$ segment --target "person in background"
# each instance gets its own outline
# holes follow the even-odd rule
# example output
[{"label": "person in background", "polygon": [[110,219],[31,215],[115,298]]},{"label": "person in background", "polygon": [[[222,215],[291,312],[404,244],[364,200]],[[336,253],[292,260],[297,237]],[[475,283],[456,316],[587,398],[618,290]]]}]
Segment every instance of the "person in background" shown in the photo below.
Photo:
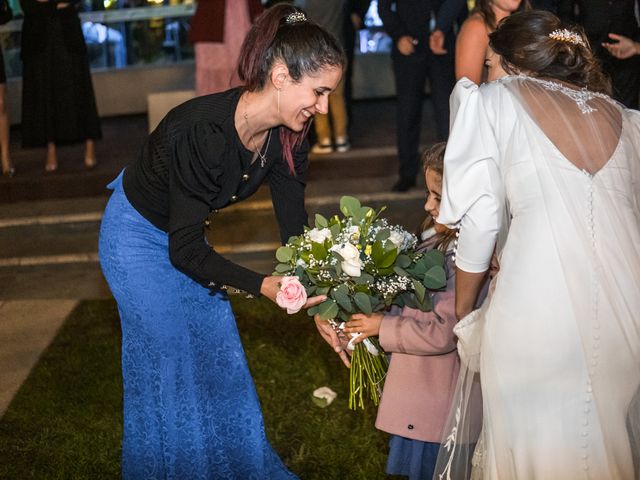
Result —
[{"label": "person in background", "polygon": [[627,59],[640,54],[640,43],[622,35],[610,33],[608,36],[611,41],[603,42],[602,46],[607,49],[610,54],[619,59]]},{"label": "person in background", "polygon": [[[329,94],[336,88],[345,65],[344,53],[333,37],[294,7],[283,3],[266,10],[250,29],[241,50],[237,73],[244,87],[195,98],[171,110],[149,136],[136,163],[126,168],[109,187],[113,190],[100,227],[99,252],[101,268],[118,305],[122,327],[122,370],[124,389],[124,425],[122,455],[123,479],[159,478],[186,479],[293,479],[265,437],[263,417],[226,291],[229,287],[276,301],[282,277],[261,274],[226,260],[204,236],[211,214],[248,198],[267,182],[283,244],[290,236],[301,234],[308,220],[304,204],[305,175],[308,164],[306,135],[313,115],[327,112]],[[325,300],[326,296],[308,299],[307,307]]]},{"label": "person in background", "polygon": [[530,9],[529,0],[477,0],[475,8],[463,24],[457,37],[455,55],[455,74],[456,80],[465,77],[477,84],[485,82],[487,77],[485,61],[489,42],[489,35],[502,19],[514,12]]},{"label": "person in background", "polygon": [[200,0],[197,4],[196,11],[191,21],[188,39],[194,45],[196,72],[196,96],[204,95],[223,91],[240,85],[240,81],[235,72],[243,41],[253,21],[264,10],[259,0]]},{"label": "person in background", "polygon": [[[311,152],[315,154],[327,154],[334,151],[345,152],[350,149],[350,143],[348,137],[348,120],[344,95],[344,78],[329,98],[329,114],[318,114],[315,119],[315,130],[318,142],[312,147]],[[310,20],[321,26],[335,37],[339,43],[344,48],[345,42],[344,33],[345,14],[347,6],[345,0],[295,0],[293,4],[305,11]]]},{"label": "person in background", "polygon": [[15,169],[12,163],[10,155],[10,125],[8,112],[6,102],[6,75],[3,56],[1,47],[0,50],[0,148],[1,170],[3,176],[12,177],[15,173]]},{"label": "person in background", "polygon": [[95,141],[102,137],[85,42],[76,8],[80,1],[60,2],[53,0],[21,0],[22,9],[24,13],[21,54],[23,66],[22,119],[22,147],[47,147],[45,170],[52,173],[58,169],[57,145],[84,142],[84,164],[87,169],[96,167]]},{"label": "person in background", "polygon": [[347,0],[344,27],[344,36],[345,40],[344,45],[347,58],[347,68],[343,77],[344,87],[344,95],[348,120],[350,121],[352,117],[351,105],[353,98],[353,76],[355,57],[355,49],[359,42],[357,38],[361,29],[365,28],[364,21],[366,14],[370,7],[371,0]]},{"label": "person in background", "polygon": [[622,59],[610,53],[604,44],[610,43],[610,34],[620,35],[633,39],[640,38],[640,29],[636,15],[638,4],[637,0],[559,0],[558,9],[558,15],[565,22],[577,23],[584,28],[590,44],[604,71],[611,78],[613,98],[619,101],[628,108],[638,109],[639,105],[640,83],[640,57],[634,56]]},{"label": "person in background", "polygon": [[403,192],[415,186],[419,165],[419,148],[425,81],[429,79],[431,97],[434,107],[437,136],[441,140],[447,139],[449,127],[449,97],[455,82],[454,73],[454,47],[455,41],[454,24],[466,7],[466,0],[378,0],[378,12],[386,31],[393,38],[392,60],[395,79],[397,99],[397,141],[399,164],[399,180],[392,186],[392,191]]}]

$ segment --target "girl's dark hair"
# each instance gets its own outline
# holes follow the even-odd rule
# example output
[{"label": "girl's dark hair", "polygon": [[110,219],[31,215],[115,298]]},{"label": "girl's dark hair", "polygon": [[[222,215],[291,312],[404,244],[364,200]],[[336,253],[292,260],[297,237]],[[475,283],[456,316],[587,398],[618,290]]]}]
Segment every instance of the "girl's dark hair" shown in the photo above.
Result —
[{"label": "girl's dark hair", "polygon": [[[422,156],[422,170],[425,175],[428,169],[433,171],[438,174],[442,179],[443,174],[444,158],[446,147],[446,142],[441,142],[433,145],[429,148],[425,150]],[[439,234],[439,237],[434,247],[444,252],[446,251],[451,243],[455,238],[455,229],[450,229],[445,233]],[[428,212],[426,217],[422,223],[416,235],[420,238],[422,233],[435,226],[435,220]]]},{"label": "girl's dark hair", "polygon": [[[603,72],[589,45],[588,40],[582,29],[578,27],[565,27],[557,16],[545,11],[533,10],[512,14],[501,21],[496,30],[489,35],[489,44],[493,51],[500,55],[503,69],[508,73],[513,74],[521,72],[537,77],[545,77],[564,81],[589,90],[610,94],[611,89],[609,80]],[[562,28],[567,28],[581,37],[585,46],[548,37],[551,32]]]},{"label": "girl's dark hair", "polygon": [[[307,20],[286,22],[289,15],[303,12],[290,4],[281,3],[270,8],[260,15],[244,40],[239,58],[237,71],[240,79],[244,82],[244,88],[249,91],[258,91],[263,89],[267,83],[270,73],[275,62],[280,60],[287,66],[290,76],[295,82],[299,81],[306,75],[311,75],[326,67],[337,67],[344,69],[346,62],[346,57],[342,48],[332,35],[319,26]],[[309,124],[300,132],[295,132],[285,127],[280,127],[280,137],[283,148],[283,155],[292,173],[295,173],[294,168],[292,151],[300,146],[308,131]]]},{"label": "girl's dark hair", "polygon": [[[471,13],[478,13],[483,19],[485,23],[491,31],[495,30],[496,26],[496,17],[492,7],[493,3],[493,0],[477,0],[474,8]],[[522,0],[516,12],[531,10],[531,6],[529,0]]]}]

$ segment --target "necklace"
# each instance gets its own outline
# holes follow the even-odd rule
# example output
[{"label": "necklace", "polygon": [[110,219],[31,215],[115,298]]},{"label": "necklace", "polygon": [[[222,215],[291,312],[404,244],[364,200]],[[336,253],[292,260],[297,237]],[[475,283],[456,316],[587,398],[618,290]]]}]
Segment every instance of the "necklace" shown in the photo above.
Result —
[{"label": "necklace", "polygon": [[[264,147],[264,155],[258,147],[256,141],[255,143],[254,135],[250,133],[250,139],[253,146],[255,152],[260,159],[260,165],[262,169],[268,161],[266,154],[268,150],[269,145],[271,136],[271,130],[270,128],[268,134],[266,143]],[[248,120],[248,116],[246,112],[244,112],[243,117],[248,130],[250,132],[252,131]]]}]

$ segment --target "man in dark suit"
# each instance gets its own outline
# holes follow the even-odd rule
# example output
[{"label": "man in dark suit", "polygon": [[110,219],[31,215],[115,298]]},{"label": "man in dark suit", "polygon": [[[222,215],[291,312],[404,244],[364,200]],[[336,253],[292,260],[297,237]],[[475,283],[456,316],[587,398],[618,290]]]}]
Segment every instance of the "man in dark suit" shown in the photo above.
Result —
[{"label": "man in dark suit", "polygon": [[564,20],[573,21],[583,26],[588,37],[592,49],[601,62],[604,70],[611,78],[613,89],[613,97],[629,108],[638,109],[638,101],[640,90],[640,57],[636,56],[628,59],[618,59],[611,55],[601,44],[614,42],[608,37],[609,33],[620,35],[636,40],[640,39],[640,31],[635,13],[636,0],[560,0],[558,9],[560,17]]},{"label": "man in dark suit", "polygon": [[453,26],[466,8],[466,0],[378,0],[378,11],[387,32],[393,39],[392,60],[396,83],[397,101],[397,141],[400,166],[399,179],[393,187],[393,191],[405,192],[415,185],[419,159],[420,128],[425,80],[429,78],[431,95],[436,115],[436,128],[439,139],[447,139],[449,124],[449,97],[455,83],[454,72],[454,59],[455,37]]}]

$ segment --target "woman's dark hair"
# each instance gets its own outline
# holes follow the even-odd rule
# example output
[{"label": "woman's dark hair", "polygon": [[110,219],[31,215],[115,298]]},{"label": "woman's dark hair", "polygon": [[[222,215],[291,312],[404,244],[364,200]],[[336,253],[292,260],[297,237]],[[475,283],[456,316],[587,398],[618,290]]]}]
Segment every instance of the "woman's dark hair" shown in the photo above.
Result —
[{"label": "woman's dark hair", "polygon": [[[489,44],[493,51],[500,55],[503,69],[509,74],[526,73],[532,76],[552,78],[594,91],[610,94],[611,89],[609,80],[603,72],[589,45],[588,40],[582,29],[576,27],[565,27],[555,15],[545,11],[532,10],[512,14],[501,21],[496,30],[489,35]],[[549,34],[562,28],[567,28],[581,38],[584,45],[550,38]]]},{"label": "woman's dark hair", "polygon": [[[332,35],[319,26],[307,20],[293,20],[290,15],[303,12],[290,4],[280,3],[268,9],[258,17],[243,43],[237,69],[239,77],[244,83],[244,88],[249,91],[258,91],[263,89],[267,83],[270,73],[275,62],[280,61],[287,66],[290,76],[295,82],[299,81],[306,75],[311,75],[326,67],[336,67],[344,69],[346,62],[346,57],[342,48]],[[292,151],[300,145],[307,134],[310,123],[299,133],[284,127],[280,128],[280,137],[283,148],[283,155],[293,174],[294,170]]]},{"label": "woman's dark hair", "polygon": [[[483,19],[485,23],[491,31],[495,30],[496,26],[496,17],[492,7],[493,3],[493,0],[477,0],[475,6],[475,7],[471,13],[478,13]],[[522,0],[516,12],[531,10],[531,6],[529,0]]]},{"label": "woman's dark hair", "polygon": [[[446,148],[446,142],[441,142],[433,145],[424,151],[422,158],[422,168],[423,174],[426,174],[427,170],[431,170],[438,174],[442,178],[443,174],[444,160],[444,156]],[[455,229],[450,229],[445,233],[439,234],[439,237],[434,247],[442,251],[446,251],[451,243],[455,238]],[[428,213],[418,230],[417,235],[420,239],[422,233],[435,226],[435,219]]]}]

